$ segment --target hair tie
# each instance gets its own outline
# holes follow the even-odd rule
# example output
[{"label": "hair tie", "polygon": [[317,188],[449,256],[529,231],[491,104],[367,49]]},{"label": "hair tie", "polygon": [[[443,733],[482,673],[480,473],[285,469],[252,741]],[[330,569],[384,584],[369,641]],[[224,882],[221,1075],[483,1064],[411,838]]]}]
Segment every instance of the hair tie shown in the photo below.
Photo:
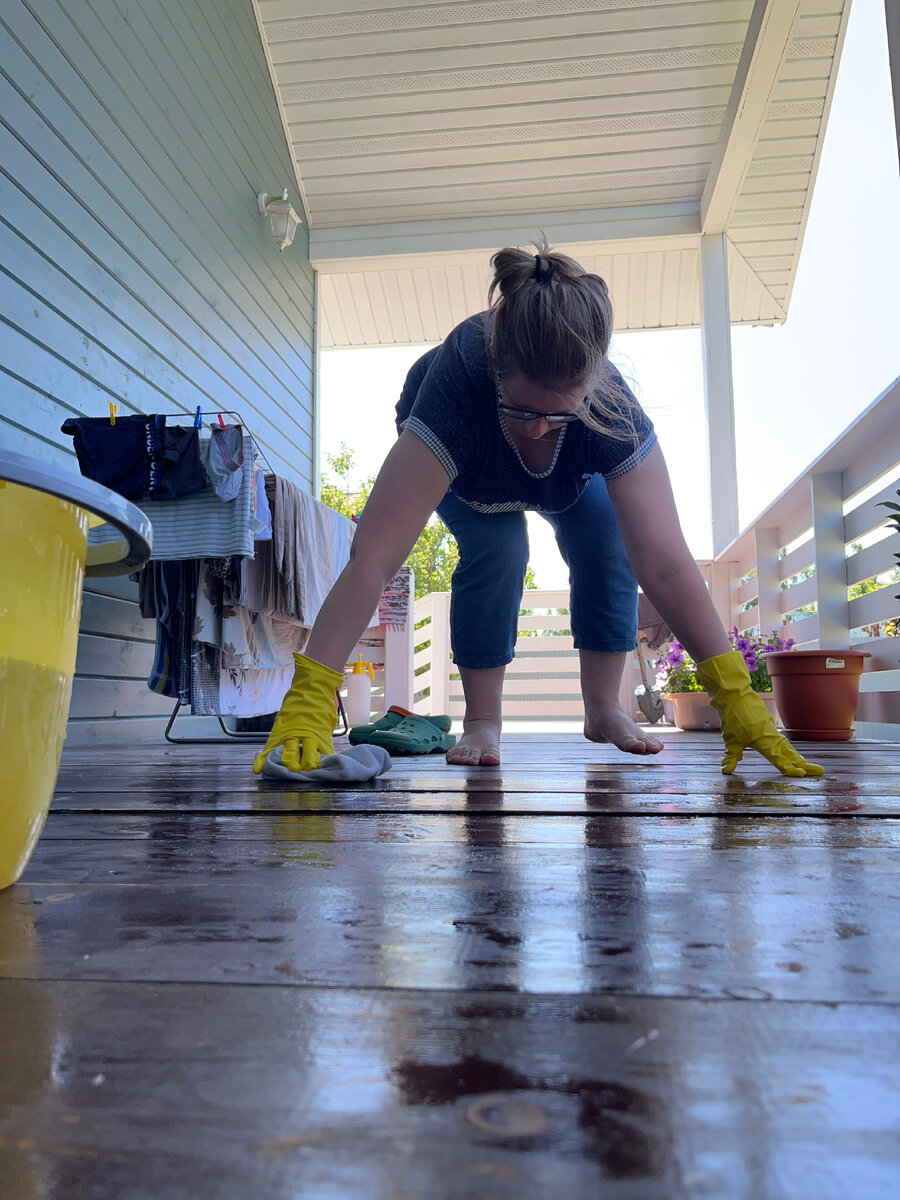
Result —
[{"label": "hair tie", "polygon": [[535,266],[532,277],[539,282],[549,284],[553,276],[555,265],[554,261],[548,261],[545,267],[542,268],[542,260],[540,255],[535,255]]}]

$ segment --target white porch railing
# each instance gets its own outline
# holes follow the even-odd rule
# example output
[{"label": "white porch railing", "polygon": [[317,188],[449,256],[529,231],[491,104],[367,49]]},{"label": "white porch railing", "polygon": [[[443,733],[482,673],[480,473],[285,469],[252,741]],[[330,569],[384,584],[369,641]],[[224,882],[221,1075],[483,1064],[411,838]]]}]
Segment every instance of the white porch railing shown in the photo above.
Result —
[{"label": "white porch railing", "polygon": [[[750,525],[716,559],[699,563],[725,627],[768,632],[786,626],[800,647],[864,648],[872,654],[863,676],[856,727],[858,736],[900,741],[900,635],[900,583],[892,579],[900,540],[886,523],[888,510],[877,505],[880,500],[896,500],[900,483],[900,379],[891,386]],[[573,721],[583,716],[578,677],[578,659],[568,627],[568,591],[525,591],[515,659],[506,670],[503,714],[512,720]],[[449,656],[449,593],[433,593],[415,603],[414,708],[420,712],[464,714],[461,686]],[[636,655],[632,655],[621,692],[622,703],[636,715],[634,691],[641,681]]]},{"label": "white porch railing", "polygon": [[[524,593],[514,660],[507,668],[504,686],[504,716],[510,720],[575,721],[584,718],[580,692],[578,652],[574,648],[567,611],[569,592],[565,590],[528,590]],[[448,713],[455,718],[465,713],[461,684],[450,659],[449,632],[449,592],[430,594],[417,601],[414,664],[415,710],[425,713]]]},{"label": "white porch railing", "polygon": [[856,728],[859,736],[900,741],[900,606],[894,552],[900,551],[900,539],[885,522],[889,511],[877,503],[886,500],[897,502],[900,485],[900,379],[892,385],[762,513],[712,562],[700,563],[719,613],[726,625],[765,633],[785,626],[801,648],[853,647],[870,651],[862,681]]}]

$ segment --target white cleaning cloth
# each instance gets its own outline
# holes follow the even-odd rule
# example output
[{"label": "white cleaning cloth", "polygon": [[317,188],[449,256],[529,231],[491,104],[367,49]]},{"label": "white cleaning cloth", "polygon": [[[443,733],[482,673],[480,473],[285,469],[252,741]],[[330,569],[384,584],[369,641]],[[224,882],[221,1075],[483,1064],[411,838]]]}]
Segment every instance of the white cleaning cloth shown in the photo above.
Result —
[{"label": "white cleaning cloth", "polygon": [[306,783],[321,783],[334,784],[364,782],[386,773],[391,768],[391,756],[383,747],[363,744],[350,747],[340,753],[323,756],[317,769],[297,773],[289,771],[281,762],[281,747],[274,748],[266,758],[262,773],[265,777],[283,779]]}]

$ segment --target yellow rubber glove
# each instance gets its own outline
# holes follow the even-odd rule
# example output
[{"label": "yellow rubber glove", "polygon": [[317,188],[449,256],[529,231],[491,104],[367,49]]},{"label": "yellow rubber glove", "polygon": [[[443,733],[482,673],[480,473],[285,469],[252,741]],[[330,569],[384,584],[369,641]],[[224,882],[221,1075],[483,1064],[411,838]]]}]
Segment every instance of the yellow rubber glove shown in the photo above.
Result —
[{"label": "yellow rubber glove", "polygon": [[726,750],[722,762],[722,774],[731,774],[742,758],[744,749],[751,746],[762,754],[785,775],[796,777],[824,775],[824,767],[806,761],[777,729],[763,701],[752,689],[748,669],[740,651],[731,651],[697,663],[697,673],[714,706],[720,715]]},{"label": "yellow rubber glove", "polygon": [[285,696],[271,732],[264,748],[254,761],[254,773],[261,773],[269,751],[283,745],[282,762],[288,770],[296,772],[318,769],[322,755],[334,753],[332,734],[336,723],[335,692],[342,682],[343,674],[301,654],[294,654],[295,672],[291,687]]}]

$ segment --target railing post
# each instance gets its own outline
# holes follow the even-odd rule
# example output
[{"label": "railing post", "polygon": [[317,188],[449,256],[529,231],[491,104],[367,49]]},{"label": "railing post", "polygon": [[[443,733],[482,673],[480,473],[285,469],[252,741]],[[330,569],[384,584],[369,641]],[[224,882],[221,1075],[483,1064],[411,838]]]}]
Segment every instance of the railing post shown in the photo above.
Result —
[{"label": "railing post", "polygon": [[450,653],[450,628],[449,624],[450,602],[450,593],[432,593],[433,605],[431,627],[431,681],[430,710],[433,715],[448,713],[449,697]]},{"label": "railing post", "polygon": [[780,605],[779,548],[779,537],[777,528],[763,527],[754,529],[755,555],[757,575],[758,617],[760,636],[764,637],[773,631],[780,632],[783,625],[783,618]]},{"label": "railing post", "polygon": [[393,704],[412,710],[414,697],[414,616],[411,602],[409,618],[404,628],[396,629],[389,626],[385,631],[384,647],[385,663],[385,693],[384,697],[385,713]]},{"label": "railing post", "polygon": [[817,609],[818,615],[818,648],[849,648],[850,637],[847,586],[847,569],[844,534],[842,475],[839,471],[810,476]]},{"label": "railing post", "polygon": [[635,656],[642,653],[643,647],[639,644],[636,650],[626,654],[623,673],[619,691],[619,703],[624,712],[633,719],[640,717],[640,710],[637,703],[635,673],[636,660]]},{"label": "railing post", "polygon": [[735,621],[733,594],[733,563],[726,561],[713,561],[709,567],[708,587],[715,608],[726,630],[731,628]]}]

